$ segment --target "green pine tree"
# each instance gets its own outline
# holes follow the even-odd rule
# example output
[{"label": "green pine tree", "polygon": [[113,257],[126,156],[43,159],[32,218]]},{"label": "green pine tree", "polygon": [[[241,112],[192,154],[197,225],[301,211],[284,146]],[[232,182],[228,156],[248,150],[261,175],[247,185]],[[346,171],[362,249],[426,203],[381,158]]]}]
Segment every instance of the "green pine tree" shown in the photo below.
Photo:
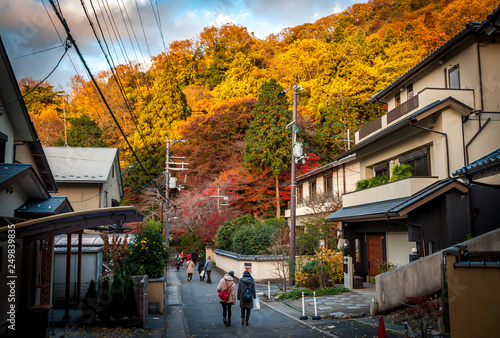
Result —
[{"label": "green pine tree", "polygon": [[291,122],[292,114],[289,108],[289,104],[284,95],[279,95],[284,89],[274,78],[263,85],[256,104],[253,110],[253,118],[246,133],[245,141],[244,164],[247,169],[256,169],[258,170],[269,169],[275,177],[276,182],[277,218],[280,218],[279,182],[278,177],[289,165],[291,158],[291,137],[289,132],[286,128],[287,124]]}]

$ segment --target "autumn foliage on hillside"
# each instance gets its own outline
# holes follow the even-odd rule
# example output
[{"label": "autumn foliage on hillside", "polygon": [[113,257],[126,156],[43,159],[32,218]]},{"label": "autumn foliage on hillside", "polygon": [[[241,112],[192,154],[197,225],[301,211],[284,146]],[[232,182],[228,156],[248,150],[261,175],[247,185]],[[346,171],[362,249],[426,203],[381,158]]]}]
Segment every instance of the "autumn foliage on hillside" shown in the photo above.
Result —
[{"label": "autumn foliage on hillside", "polygon": [[[138,63],[121,65],[97,74],[97,80],[128,139],[151,177],[158,178],[165,167],[165,140],[187,138],[187,144],[176,145],[171,149],[172,155],[184,157],[189,171],[175,172],[180,189],[171,190],[171,197],[186,225],[207,243],[213,242],[212,234],[223,220],[242,213],[251,213],[259,217],[276,215],[276,184],[280,185],[281,209],[286,201],[290,169],[281,167],[278,177],[272,165],[257,170],[244,166],[246,140],[255,140],[248,133],[263,85],[273,78],[284,90],[296,83],[302,87],[298,100],[298,138],[308,148],[305,152],[313,154],[304,167],[317,167],[347,149],[349,141],[346,136],[383,114],[382,107],[368,104],[367,99],[385,87],[464,27],[466,21],[481,21],[499,4],[497,0],[371,0],[365,3],[354,4],[341,13],[326,15],[315,22],[288,28],[259,40],[244,27],[235,24],[207,27],[194,39],[171,42],[167,51],[152,58],[150,67]],[[124,199],[138,203],[149,200],[141,195],[145,187],[155,187],[150,178],[139,165],[90,81],[74,76],[71,91],[64,96],[46,82],[24,99],[44,145],[64,145],[64,116],[67,120],[69,146],[107,146],[119,148],[123,167],[134,166],[124,177],[127,194]],[[24,79],[19,83],[24,94],[32,89],[36,81]],[[288,91],[286,97],[291,108],[292,91]],[[148,204],[148,208],[159,208],[160,203]],[[91,128],[92,136],[85,134]]]}]

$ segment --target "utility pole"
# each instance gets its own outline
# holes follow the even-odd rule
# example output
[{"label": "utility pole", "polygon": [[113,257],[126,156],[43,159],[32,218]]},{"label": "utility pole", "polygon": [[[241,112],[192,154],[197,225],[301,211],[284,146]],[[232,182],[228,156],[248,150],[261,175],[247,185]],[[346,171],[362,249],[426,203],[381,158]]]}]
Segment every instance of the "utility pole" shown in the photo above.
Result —
[{"label": "utility pole", "polygon": [[170,179],[170,170],[188,170],[184,168],[174,168],[169,166],[172,164],[180,164],[184,165],[188,163],[174,163],[170,161],[170,146],[176,143],[186,143],[188,140],[181,140],[175,139],[173,140],[167,139],[166,153],[165,174],[165,185],[166,183],[165,192],[165,196],[166,200],[165,207],[165,237],[166,247],[169,248],[169,239],[170,227],[169,225],[170,207],[168,204],[169,199]]},{"label": "utility pole", "polygon": [[297,91],[302,88],[295,83],[293,86],[293,105],[292,128],[292,142],[291,165],[291,184],[290,207],[290,237],[289,260],[289,280],[290,286],[295,286],[295,260],[296,252],[295,248],[296,230],[296,204],[297,200],[296,195],[296,165],[295,152],[294,150],[296,142],[296,138],[297,104]]}]

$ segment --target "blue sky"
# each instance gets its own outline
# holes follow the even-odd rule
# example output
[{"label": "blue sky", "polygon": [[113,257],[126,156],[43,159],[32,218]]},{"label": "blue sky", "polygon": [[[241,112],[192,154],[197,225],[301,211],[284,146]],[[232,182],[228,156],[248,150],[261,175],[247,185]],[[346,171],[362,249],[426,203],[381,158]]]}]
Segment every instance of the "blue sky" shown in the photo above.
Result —
[{"label": "blue sky", "polygon": [[[164,50],[159,27],[152,8],[158,8],[163,37],[167,47],[174,40],[195,39],[204,27],[219,26],[229,22],[244,26],[259,38],[263,38],[273,33],[279,33],[282,29],[299,25],[308,22],[313,22],[322,17],[345,10],[352,4],[363,1],[343,0],[317,0],[309,1],[287,0],[158,0],[107,0],[123,41],[123,45],[130,60],[142,60],[149,59],[149,52],[154,56]],[[9,56],[17,78],[30,77],[36,80],[42,80],[54,68],[64,51],[58,34],[65,40],[65,34],[48,0],[2,0],[0,6],[0,34]],[[106,61],[98,46],[79,0],[59,0],[61,10],[76,41],[93,73],[107,69]],[[61,90],[69,90],[69,79],[77,73],[84,75],[84,69],[74,50],[70,48],[69,53],[75,67],[71,64],[69,56],[65,56],[60,65],[48,79],[53,85],[58,85]],[[96,13],[101,17],[106,0],[92,0]],[[127,23],[129,16],[134,32],[130,27],[127,33],[118,5],[125,4],[121,9]],[[92,14],[91,0],[84,0],[88,10]],[[58,47],[51,50],[35,54],[31,54],[52,47]],[[123,63],[124,57],[120,60],[121,53],[117,53],[118,63]],[[103,30],[107,30],[102,20]],[[120,48],[115,44],[116,50]],[[130,43],[129,33],[132,38]]]}]

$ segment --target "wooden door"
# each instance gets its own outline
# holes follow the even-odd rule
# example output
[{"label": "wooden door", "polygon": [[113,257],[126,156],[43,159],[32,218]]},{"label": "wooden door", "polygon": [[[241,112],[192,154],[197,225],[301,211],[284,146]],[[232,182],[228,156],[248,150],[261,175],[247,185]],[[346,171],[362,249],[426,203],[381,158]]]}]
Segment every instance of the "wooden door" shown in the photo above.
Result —
[{"label": "wooden door", "polygon": [[378,274],[377,265],[378,263],[383,261],[382,237],[383,236],[367,236],[367,240],[368,264],[368,276],[374,276]]}]

